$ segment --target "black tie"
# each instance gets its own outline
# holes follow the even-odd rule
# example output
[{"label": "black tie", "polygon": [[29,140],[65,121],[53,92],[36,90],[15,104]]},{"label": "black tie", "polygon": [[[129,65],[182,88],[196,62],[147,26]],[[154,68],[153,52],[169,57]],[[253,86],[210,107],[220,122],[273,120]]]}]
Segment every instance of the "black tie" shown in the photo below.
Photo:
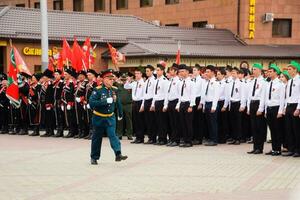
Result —
[{"label": "black tie", "polygon": [[270,85],[269,92],[269,100],[271,100],[271,96],[272,90],[273,81],[272,80]]},{"label": "black tie", "polygon": [[184,89],[185,85],[185,80],[184,80],[182,85],[181,92],[181,96],[183,96]]},{"label": "black tie", "polygon": [[170,93],[171,87],[174,79],[174,77],[171,81],[168,91],[168,93]]},{"label": "black tie", "polygon": [[135,93],[134,93],[136,96],[138,86],[139,84],[138,80],[137,82],[135,90]]},{"label": "black tie", "polygon": [[292,78],[290,85],[289,96],[290,98],[292,94],[293,80],[293,79]]},{"label": "black tie", "polygon": [[155,91],[155,96],[157,93],[159,81],[158,79],[156,84]]},{"label": "black tie", "polygon": [[256,96],[255,95],[256,86],[257,82],[257,79],[255,79],[255,80],[252,93],[252,97]]},{"label": "black tie", "polygon": [[233,97],[234,90],[235,86],[235,82],[234,80],[231,92],[231,97]]},{"label": "black tie", "polygon": [[209,80],[207,85],[205,95],[209,94],[208,93],[209,86],[210,82],[210,80]]},{"label": "black tie", "polygon": [[150,80],[148,78],[146,88],[146,95],[148,93],[148,89],[149,83]]}]

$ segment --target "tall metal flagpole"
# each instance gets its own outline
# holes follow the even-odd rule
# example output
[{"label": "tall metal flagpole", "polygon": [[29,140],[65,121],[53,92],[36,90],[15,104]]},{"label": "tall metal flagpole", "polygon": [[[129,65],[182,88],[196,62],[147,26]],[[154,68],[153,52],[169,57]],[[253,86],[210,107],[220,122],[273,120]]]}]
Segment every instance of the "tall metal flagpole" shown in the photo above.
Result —
[{"label": "tall metal flagpole", "polygon": [[40,4],[41,20],[41,39],[42,55],[41,59],[42,63],[42,71],[43,71],[48,68],[48,25],[47,8],[47,0],[40,0]]}]

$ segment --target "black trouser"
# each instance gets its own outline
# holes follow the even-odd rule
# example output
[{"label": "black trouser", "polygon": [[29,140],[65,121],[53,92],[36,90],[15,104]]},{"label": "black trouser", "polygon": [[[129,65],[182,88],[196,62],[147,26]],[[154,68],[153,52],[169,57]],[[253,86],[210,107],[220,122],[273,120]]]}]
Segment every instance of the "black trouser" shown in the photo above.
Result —
[{"label": "black trouser", "polygon": [[176,110],[176,106],[178,102],[178,99],[171,101],[168,102],[168,111],[169,121],[170,125],[169,138],[171,142],[175,142],[179,143],[180,141],[179,133],[178,131],[179,127],[180,127],[178,123],[179,123],[179,114]]},{"label": "black trouser", "polygon": [[231,128],[233,139],[236,140],[241,140],[242,132],[241,134],[242,130],[241,124],[242,125],[241,119],[242,115],[240,111],[239,112],[240,105],[240,101],[236,101],[238,102],[231,102],[230,105],[230,109],[229,113],[230,119],[229,121],[231,125],[232,129]]},{"label": "black trouser", "polygon": [[272,150],[275,151],[281,151],[282,138],[281,133],[282,130],[279,128],[283,127],[281,126],[282,122],[282,118],[277,118],[279,107],[280,106],[275,106],[271,107],[267,107],[267,122],[269,126],[271,135],[272,143]]},{"label": "black trouser", "polygon": [[287,146],[289,151],[291,152],[295,152],[300,153],[300,136],[299,132],[300,128],[300,120],[299,116],[295,117],[293,114],[297,107],[297,104],[288,104],[286,110],[286,130],[287,136],[286,134],[287,140]]},{"label": "black trouser", "polygon": [[247,113],[247,109],[246,107],[244,111],[243,111],[241,115],[242,115],[242,139],[244,139],[244,140],[252,137],[251,130],[250,117]]},{"label": "black trouser", "polygon": [[23,131],[28,131],[29,122],[28,115],[28,105],[27,105],[22,101],[20,109],[21,111],[21,122],[20,120],[21,129],[25,130]]},{"label": "black trouser", "polygon": [[260,150],[262,151],[264,146],[264,142],[266,137],[265,124],[264,114],[263,114],[259,116],[256,115],[259,107],[259,101],[252,101],[250,104],[250,115],[251,127],[251,131],[253,134],[253,143],[254,141],[253,148],[255,150]]},{"label": "black trouser", "polygon": [[9,111],[8,106],[0,106],[0,126],[2,131],[8,131],[8,127]]},{"label": "black trouser", "polygon": [[[157,127],[156,130],[157,130],[156,133],[158,137],[158,141],[161,142],[167,142],[167,129],[166,131],[167,125],[167,121],[166,116],[167,118],[167,113],[165,112],[163,112],[164,102],[164,100],[159,100],[161,101],[155,101],[155,126]],[[156,135],[155,136],[156,138]]]},{"label": "black trouser", "polygon": [[76,119],[79,131],[80,136],[82,137],[87,135],[88,134],[89,126],[89,125],[85,119],[84,114],[85,116],[86,112],[84,109],[82,104],[77,102],[76,103],[75,105]]},{"label": "black trouser", "polygon": [[193,140],[196,140],[202,142],[204,133],[203,133],[205,129],[203,125],[204,123],[204,115],[201,108],[201,110],[198,110],[198,107],[200,103],[201,97],[197,97],[196,100],[196,104],[193,109]]},{"label": "black trouser", "polygon": [[64,117],[64,113],[61,109],[61,105],[59,100],[58,99],[54,105],[54,111],[55,115],[56,125],[57,130],[61,130],[60,131],[64,129],[64,123],[65,119]]},{"label": "black trouser", "polygon": [[132,106],[132,112],[133,128],[133,132],[135,135],[137,140],[144,140],[144,125],[145,127],[144,118],[144,113],[140,112],[139,113],[142,104],[142,100],[140,101],[133,101]]},{"label": "black trouser", "polygon": [[152,111],[150,111],[151,106],[152,102],[152,99],[149,99],[144,101],[144,109],[145,119],[146,133],[148,134],[149,140],[153,140],[151,141],[156,142],[156,133],[155,135],[156,127],[155,129],[156,125],[154,123],[155,113]]},{"label": "black trouser", "polygon": [[205,109],[204,107],[205,116],[207,124],[209,136],[209,138],[212,142],[217,143],[218,141],[218,125],[217,121],[218,109],[218,107],[214,113],[211,112],[212,104],[212,102],[205,102]]},{"label": "black trouser", "polygon": [[190,103],[191,102],[184,102],[180,103],[179,115],[180,123],[180,131],[181,137],[185,143],[190,143],[192,142],[193,130],[193,122],[192,124],[193,118],[193,114],[191,111],[190,113],[187,111],[189,107]]},{"label": "black trouser", "polygon": [[49,131],[50,133],[54,133],[53,132],[55,125],[55,117],[54,110],[51,108],[50,110],[44,109],[45,115],[45,127],[46,131]]},{"label": "black trouser", "polygon": [[218,101],[218,120],[217,118],[218,124],[218,142],[220,143],[224,143],[226,142],[228,131],[229,133],[228,126],[228,115],[227,111],[222,112],[221,109],[223,108],[224,104],[224,100],[220,100],[222,101]]},{"label": "black trouser", "polygon": [[76,115],[74,106],[72,106],[70,110],[67,110],[65,107],[67,119],[68,122],[69,134],[73,136],[78,134],[78,128],[76,119]]}]

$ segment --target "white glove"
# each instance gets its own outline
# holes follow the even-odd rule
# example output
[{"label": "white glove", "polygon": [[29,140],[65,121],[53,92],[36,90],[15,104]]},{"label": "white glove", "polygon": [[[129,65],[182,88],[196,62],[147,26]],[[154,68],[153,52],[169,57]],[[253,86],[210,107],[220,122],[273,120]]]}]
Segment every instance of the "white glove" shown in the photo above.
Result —
[{"label": "white glove", "polygon": [[87,105],[87,109],[90,109],[90,105],[88,103]]},{"label": "white glove", "polygon": [[67,105],[67,110],[71,110],[71,105]]},{"label": "white glove", "polygon": [[76,102],[80,103],[81,100],[80,97],[76,97],[75,100],[76,98]]},{"label": "white glove", "polygon": [[28,100],[28,104],[31,105],[32,103],[32,102],[29,98]]},{"label": "white glove", "polygon": [[107,98],[107,103],[109,104],[113,103],[113,98],[111,97],[109,98]]},{"label": "white glove", "polygon": [[121,117],[116,118],[119,120],[117,121],[120,121],[124,118]]},{"label": "white glove", "polygon": [[51,107],[47,107],[46,110],[51,110]]},{"label": "white glove", "polygon": [[62,104],[61,109],[63,112],[64,110],[64,106]]}]

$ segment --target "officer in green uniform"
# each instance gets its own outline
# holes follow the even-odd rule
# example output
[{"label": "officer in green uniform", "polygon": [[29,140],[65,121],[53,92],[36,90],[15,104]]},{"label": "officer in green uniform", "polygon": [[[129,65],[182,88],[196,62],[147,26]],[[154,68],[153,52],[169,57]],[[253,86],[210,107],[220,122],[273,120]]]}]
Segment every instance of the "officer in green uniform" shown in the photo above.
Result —
[{"label": "officer in green uniform", "polygon": [[126,82],[127,78],[126,74],[123,74],[120,78],[120,80],[117,80],[114,85],[118,88],[118,95],[120,99],[122,105],[123,111],[122,116],[123,114],[123,119],[117,122],[117,132],[120,140],[121,139],[122,139],[123,132],[125,131],[125,135],[127,136],[128,140],[132,140],[132,135],[133,131],[132,124],[132,99],[131,90],[128,90],[124,88],[124,83]]},{"label": "officer in green uniform", "polygon": [[[113,86],[113,81],[114,77],[112,69],[109,69],[102,72],[101,76],[104,82],[93,91],[89,101],[90,106],[93,111],[92,121],[94,132],[92,136],[91,149],[91,165],[98,165],[97,160],[100,158],[100,154],[103,134],[106,132],[110,142],[110,144],[116,156],[115,161],[125,160],[129,157],[121,155],[121,145],[118,137],[116,134],[116,117],[114,116],[114,112],[116,105],[118,108],[118,110],[123,110],[119,99],[117,96],[117,88]],[[118,120],[122,120],[122,112],[118,112]]]}]

